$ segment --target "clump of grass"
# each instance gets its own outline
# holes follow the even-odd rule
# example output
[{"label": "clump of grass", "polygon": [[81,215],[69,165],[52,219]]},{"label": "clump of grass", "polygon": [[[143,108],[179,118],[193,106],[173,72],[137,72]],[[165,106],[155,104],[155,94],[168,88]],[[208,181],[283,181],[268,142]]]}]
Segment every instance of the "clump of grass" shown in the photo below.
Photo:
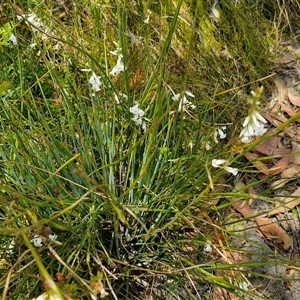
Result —
[{"label": "clump of grass", "polygon": [[[246,112],[244,100],[237,92],[244,89],[245,94],[256,86],[254,82],[267,75],[277,48],[275,26],[277,21],[275,12],[267,21],[265,13],[267,7],[278,13],[282,11],[275,1],[250,1],[246,4],[232,1],[219,7],[221,15],[217,20],[211,14],[212,1],[180,1],[175,5],[171,0],[158,4],[151,1],[110,4],[79,1],[68,7],[68,2],[57,8],[29,1],[26,6],[6,5],[5,11],[8,18],[2,29],[8,34],[15,33],[18,45],[11,45],[3,38],[0,49],[3,66],[0,89],[2,103],[0,113],[1,139],[1,274],[0,283],[3,299],[32,299],[50,288],[61,298],[88,299],[106,290],[111,299],[139,299],[151,295],[156,299],[196,299],[202,293],[209,297],[212,284],[237,293],[242,290],[238,286],[243,277],[242,271],[235,282],[213,272],[219,269],[233,269],[233,265],[215,261],[211,262],[202,250],[216,233],[226,239],[226,230],[216,223],[224,206],[214,207],[223,194],[211,192],[211,185],[217,185],[224,174],[223,169],[211,170],[211,161],[215,158],[233,159],[232,146]],[[215,143],[214,134],[218,123],[228,123],[237,118],[242,120],[231,126],[228,141]],[[117,57],[111,54],[119,46],[126,69],[115,78],[109,74],[116,62]],[[174,95],[183,94],[188,90],[196,97],[190,99],[197,108],[186,105],[181,111],[179,101],[173,101]],[[41,29],[25,21],[31,8],[45,26]],[[94,91],[88,81],[93,72],[102,79],[100,91]],[[138,123],[129,109],[137,105],[145,113]],[[32,241],[36,236],[42,240],[42,247],[35,247]],[[230,187],[234,181],[228,177],[226,183]],[[58,235],[56,240],[50,238],[50,234]],[[246,168],[241,162],[240,169]]]}]

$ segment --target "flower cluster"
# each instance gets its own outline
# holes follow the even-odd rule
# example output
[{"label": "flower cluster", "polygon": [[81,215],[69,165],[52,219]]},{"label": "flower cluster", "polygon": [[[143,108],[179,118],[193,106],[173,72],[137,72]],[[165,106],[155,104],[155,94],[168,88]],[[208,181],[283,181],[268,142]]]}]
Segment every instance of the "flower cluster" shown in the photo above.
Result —
[{"label": "flower cluster", "polygon": [[243,143],[247,143],[251,142],[251,138],[255,136],[262,136],[267,130],[264,126],[267,122],[260,114],[257,110],[253,110],[246,118],[243,124],[243,129],[240,134],[241,139]]},{"label": "flower cluster", "polygon": [[178,110],[180,111],[182,110],[184,106],[191,107],[189,108],[193,109],[197,107],[191,102],[187,99],[187,96],[194,98],[196,97],[191,93],[192,92],[187,91],[183,94],[185,95],[181,95],[181,93],[177,94],[176,94],[171,98],[175,101],[179,101],[179,103]]},{"label": "flower cluster", "polygon": [[136,106],[130,107],[129,111],[134,115],[132,119],[135,123],[136,125],[141,126],[144,131],[146,130],[146,124],[144,120],[143,121],[143,117],[145,113],[142,109],[140,109],[138,104],[134,105]]},{"label": "flower cluster", "polygon": [[41,32],[42,32],[42,39],[46,39],[48,34],[52,34],[51,31],[43,22],[36,14],[32,12],[31,14],[18,16],[16,17],[20,20],[22,20],[24,19],[27,25],[31,28],[34,33]]},{"label": "flower cluster", "polygon": [[260,102],[259,101],[262,95],[263,90],[263,86],[259,88],[255,90],[257,91],[251,91],[252,97],[251,99],[250,97],[250,102],[252,105],[252,107],[249,114],[246,118],[243,124],[243,129],[240,134],[241,140],[243,143],[247,143],[251,142],[253,137],[257,136],[261,136],[268,130],[264,127],[267,122],[259,112],[259,106]]},{"label": "flower cluster", "polygon": [[[118,56],[117,63],[113,68],[110,73],[110,75],[114,76],[118,76],[117,75],[125,70],[125,67],[123,61],[123,56],[121,52],[121,48],[117,47],[118,48],[114,51],[110,51],[111,54],[114,55]],[[96,73],[93,72],[90,78],[89,79],[89,83],[91,86],[92,90],[96,91],[97,92],[101,90],[102,83],[101,78],[101,76],[97,76]],[[88,69],[81,69],[82,72],[89,72],[92,70]],[[119,99],[117,95],[115,93],[115,98],[117,103],[119,103]],[[115,45],[117,45],[116,41],[115,43],[114,41]]]},{"label": "flower cluster", "polygon": [[114,76],[118,76],[117,75],[125,70],[125,67],[123,61],[123,56],[121,52],[121,48],[118,47],[117,43],[114,42],[117,47],[118,48],[114,51],[110,51],[111,54],[118,56],[117,63],[113,68],[111,72],[110,71],[110,75]]}]

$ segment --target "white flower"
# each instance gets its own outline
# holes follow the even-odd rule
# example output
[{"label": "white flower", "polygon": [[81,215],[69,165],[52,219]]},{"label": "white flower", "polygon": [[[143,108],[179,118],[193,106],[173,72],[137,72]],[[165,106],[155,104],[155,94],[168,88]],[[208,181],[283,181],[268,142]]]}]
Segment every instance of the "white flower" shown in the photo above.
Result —
[{"label": "white flower", "polygon": [[151,12],[152,11],[148,9],[148,14],[147,18],[143,21],[145,24],[149,24]]},{"label": "white flower", "polygon": [[98,76],[93,72],[89,80],[89,84],[90,83],[93,90],[96,91],[100,91],[100,88],[102,84],[101,79],[102,78]]},{"label": "white flower", "polygon": [[55,241],[57,239],[57,235],[55,234],[49,234],[48,238],[53,241]]},{"label": "white flower", "polygon": [[212,166],[216,168],[217,168],[224,164],[225,162],[226,164],[226,160],[222,159],[213,159],[212,162]]},{"label": "white flower", "polygon": [[109,295],[110,294],[106,292],[104,288],[102,288],[100,292],[100,298],[103,298]]},{"label": "white flower", "polygon": [[39,235],[35,235],[33,239],[31,241],[34,245],[36,247],[42,247],[42,239]]},{"label": "white flower", "polygon": [[114,92],[114,97],[117,104],[121,103],[120,102],[118,95],[115,93]]},{"label": "white flower", "polygon": [[238,169],[237,168],[227,167],[225,165],[224,169],[229,173],[233,174],[235,177],[238,173]]},{"label": "white flower", "polygon": [[187,91],[184,93],[188,96],[195,98],[194,94],[190,93],[192,92]]},{"label": "white flower", "polygon": [[222,126],[221,128],[217,128],[217,132],[219,135],[220,139],[225,139],[227,135],[226,134],[224,131],[226,130],[226,126]]},{"label": "white flower", "polygon": [[263,123],[266,124],[267,122],[259,113],[259,111],[258,113],[255,109],[253,112],[253,114],[257,119],[258,120]]},{"label": "white flower", "polygon": [[215,0],[213,5],[211,9],[213,16],[217,19],[219,19],[220,15],[220,13],[218,9],[217,10],[216,5],[219,3],[217,2],[219,1]]},{"label": "white flower", "polygon": [[137,104],[129,109],[129,111],[134,115],[132,119],[135,123],[136,125],[141,126],[144,131],[146,130],[146,125],[144,121],[143,122],[143,117],[145,113],[144,111],[140,109],[138,104]]},{"label": "white flower", "polygon": [[114,67],[110,73],[113,76],[117,76],[117,75],[125,70],[125,67],[123,61],[123,55],[121,54],[119,54],[118,58],[117,63]]},{"label": "white flower", "polygon": [[127,100],[128,98],[128,96],[127,95],[123,93],[119,93],[119,95],[116,93],[114,93],[114,97],[117,104],[121,103],[120,102],[119,96],[120,96],[124,99]]},{"label": "white flower", "polygon": [[6,250],[6,252],[11,254],[12,252],[13,254],[13,250],[15,247],[15,241],[16,240],[12,239],[8,247],[9,250]]},{"label": "white flower", "polygon": [[267,130],[264,126],[267,122],[260,114],[257,110],[253,110],[250,114],[250,115],[246,117],[244,121],[243,126],[244,127],[240,134],[241,139],[243,143],[247,143],[251,142],[251,137],[258,136],[262,136]]},{"label": "white flower", "polygon": [[216,19],[219,19],[220,15],[220,14],[219,10],[214,7],[213,6],[211,10],[213,14]]},{"label": "white flower", "polygon": [[41,29],[42,30],[45,26],[41,20],[40,17],[39,19],[35,13],[29,13],[31,14],[27,15],[27,21],[32,25],[34,26],[32,28],[34,32],[38,31],[38,29]]},{"label": "white flower", "polygon": [[110,51],[111,54],[114,55],[118,56],[117,63],[113,68],[111,72],[110,71],[110,75],[114,76],[118,76],[117,75],[125,70],[125,67],[123,61],[122,49],[120,48],[116,42],[112,42],[117,46],[117,49],[114,51]]},{"label": "white flower", "polygon": [[226,128],[226,126],[221,126],[221,127],[216,129],[214,133],[214,139],[215,143],[218,143],[218,134],[220,139],[225,139],[227,135],[225,132]]},{"label": "white flower", "polygon": [[251,139],[249,137],[245,136],[244,135],[241,139],[242,142],[246,144],[251,142]]},{"label": "white flower", "polygon": [[239,286],[240,288],[246,291],[248,291],[249,283],[248,283],[244,281],[245,282],[240,283]]},{"label": "white flower", "polygon": [[129,109],[132,114],[134,114],[134,118],[136,119],[141,118],[143,117],[145,113],[144,111],[140,109],[138,104],[136,104],[136,105],[132,107]]},{"label": "white flower", "polygon": [[8,40],[8,41],[12,42],[13,45],[17,45],[17,39],[15,35],[13,34],[11,34],[11,35]]},{"label": "white flower", "polygon": [[205,145],[205,147],[207,151],[211,149],[211,147],[210,142],[206,142]]},{"label": "white flower", "polygon": [[191,109],[195,109],[196,107],[193,103],[188,100],[186,96],[192,97],[195,98],[195,97],[191,92],[187,91],[186,91],[182,97],[180,93],[179,94],[175,94],[172,98],[174,101],[179,101],[178,111],[179,110],[180,112],[183,108],[183,106],[187,106],[191,108]]},{"label": "white flower", "polygon": [[237,168],[233,168],[228,166],[227,165],[223,166],[222,165],[226,164],[227,161],[223,159],[213,159],[212,162],[212,166],[216,168],[220,168],[219,167],[223,168],[229,173],[233,174],[235,177],[238,173],[238,169]]},{"label": "white flower", "polygon": [[112,55],[119,56],[120,53],[121,55],[122,50],[118,45],[118,43],[114,41],[112,42],[115,44],[116,48],[117,49],[113,51],[109,51]]},{"label": "white flower", "polygon": [[34,49],[36,47],[37,43],[31,43],[29,46],[29,48]]},{"label": "white flower", "polygon": [[203,248],[203,252],[207,253],[211,253],[212,251],[212,247],[210,243],[206,243]]}]

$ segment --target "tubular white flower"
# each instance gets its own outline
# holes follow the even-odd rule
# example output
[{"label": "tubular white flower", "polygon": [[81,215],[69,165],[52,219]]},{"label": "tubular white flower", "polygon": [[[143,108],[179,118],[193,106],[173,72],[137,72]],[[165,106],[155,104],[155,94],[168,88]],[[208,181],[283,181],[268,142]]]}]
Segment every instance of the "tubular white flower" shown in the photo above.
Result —
[{"label": "tubular white flower", "polygon": [[11,34],[8,40],[8,41],[12,42],[13,45],[17,45],[17,39],[15,35],[13,34]]},{"label": "tubular white flower", "polygon": [[227,135],[226,134],[226,133],[221,130],[223,129],[218,128],[218,130],[217,128],[220,139],[225,139]]},{"label": "tubular white flower", "polygon": [[248,122],[247,129],[247,130],[249,134],[249,136],[253,136],[254,134],[254,126],[253,128],[251,121],[249,124]]},{"label": "tubular white flower", "polygon": [[113,55],[118,56],[117,63],[113,68],[110,73],[110,75],[114,76],[118,76],[117,75],[125,70],[125,67],[123,61],[122,49],[118,46],[118,43],[114,42],[112,42],[116,45],[117,49],[109,52]]},{"label": "tubular white flower", "polygon": [[141,126],[144,131],[146,130],[146,124],[143,119],[143,117],[145,114],[145,112],[144,111],[140,109],[138,104],[136,104],[136,105],[128,109],[134,115],[132,119],[135,123],[136,125]]},{"label": "tubular white flower", "polygon": [[251,142],[251,138],[250,140],[249,136],[243,136],[241,139],[242,142],[246,144]]},{"label": "tubular white flower", "polygon": [[33,239],[31,241],[34,245],[36,247],[42,247],[42,239],[39,235],[35,235]]},{"label": "tubular white flower", "polygon": [[211,11],[213,15],[216,19],[219,19],[220,15],[220,13],[218,9],[216,7],[218,3],[218,2],[219,1],[215,0],[211,9]]},{"label": "tubular white flower", "polygon": [[246,136],[242,137],[241,141],[246,144],[250,143],[251,141],[252,140],[248,137],[244,137]]},{"label": "tubular white flower", "polygon": [[39,19],[35,13],[29,13],[31,14],[27,15],[27,21],[33,25],[33,31],[38,31],[38,29],[41,29],[42,30],[45,26],[42,21],[43,20]]},{"label": "tubular white flower", "polygon": [[213,159],[212,162],[212,166],[216,168],[217,168],[224,164],[226,161],[225,159]]},{"label": "tubular white flower", "polygon": [[247,127],[243,128],[243,129],[240,134],[240,137],[249,137],[248,128]]},{"label": "tubular white flower", "polygon": [[229,167],[225,165],[226,166],[221,166],[225,164],[226,164],[227,161],[224,159],[213,159],[212,162],[212,166],[216,168],[220,168],[219,167],[223,168],[229,173],[233,174],[235,177],[238,173],[238,169],[236,168]]},{"label": "tubular white flower", "polygon": [[8,247],[9,250],[6,250],[7,253],[13,253],[13,249],[15,248],[15,241],[16,240],[12,239]]},{"label": "tubular white flower", "polygon": [[254,128],[258,128],[262,125],[261,124],[257,118],[255,117],[252,118],[252,119],[254,127]]},{"label": "tubular white flower", "polygon": [[179,103],[178,110],[181,111],[185,105],[186,106],[187,106],[191,108],[191,109],[195,109],[196,107],[193,103],[188,100],[186,96],[193,97],[193,98],[195,97],[191,92],[187,91],[186,91],[184,95],[181,98],[181,94],[176,94],[171,98],[175,101],[179,101]]},{"label": "tubular white flower", "polygon": [[256,136],[262,136],[267,130],[268,129],[264,128],[264,126],[260,126],[262,127],[256,128],[255,133]]},{"label": "tubular white flower", "polygon": [[122,52],[120,47],[119,47],[117,42],[113,41],[114,45],[116,46],[116,50],[112,51],[108,51],[113,55],[118,56]]},{"label": "tubular white flower", "polygon": [[246,291],[248,291],[249,285],[249,283],[248,283],[244,281],[245,282],[240,283],[239,286],[240,288]]},{"label": "tubular white flower", "polygon": [[145,112],[144,111],[140,109],[138,104],[136,104],[136,105],[130,108],[129,111],[136,116],[140,117],[144,116]]},{"label": "tubular white flower", "polygon": [[224,167],[225,170],[229,173],[233,174],[235,177],[238,173],[238,169],[236,168],[228,167]]},{"label": "tubular white flower", "polygon": [[55,241],[57,239],[57,235],[55,234],[49,234],[48,238],[53,241]]},{"label": "tubular white flower", "polygon": [[[48,38],[47,34],[54,34],[51,31],[36,14],[32,12],[33,13],[31,13],[27,15],[23,15],[17,16],[18,20],[22,20],[24,19],[27,25],[31,28],[34,33],[38,33],[40,31],[43,40]],[[44,34],[45,32],[46,34]]]},{"label": "tubular white flower", "polygon": [[93,72],[89,80],[89,84],[90,83],[93,90],[96,91],[100,91],[102,83],[101,81],[101,77],[98,76]]},{"label": "tubular white flower", "polygon": [[250,120],[250,116],[247,116],[245,119],[244,124],[243,122],[243,127],[246,127],[248,124]]},{"label": "tubular white flower", "polygon": [[212,251],[212,247],[210,243],[206,243],[203,248],[203,252],[207,253],[211,253]]},{"label": "tubular white flower", "polygon": [[184,93],[188,96],[195,98],[195,95],[188,91],[187,91]]},{"label": "tubular white flower", "polygon": [[258,111],[254,110],[252,113],[254,118],[254,115],[259,121],[265,124],[268,122],[261,116],[261,115]]},{"label": "tubular white flower", "polygon": [[261,115],[257,110],[253,110],[250,114],[250,115],[246,117],[242,127],[244,127],[240,134],[241,139],[243,143],[247,143],[251,142],[251,137],[257,136],[261,136],[268,130],[263,126],[268,122]]},{"label": "tubular white flower", "polygon": [[252,96],[255,97],[257,96],[256,92],[252,91],[251,92]]},{"label": "tubular white flower", "polygon": [[119,53],[117,63],[114,67],[110,73],[113,76],[117,76],[117,75],[125,70],[125,67],[123,61],[123,56],[124,55],[120,54]]}]

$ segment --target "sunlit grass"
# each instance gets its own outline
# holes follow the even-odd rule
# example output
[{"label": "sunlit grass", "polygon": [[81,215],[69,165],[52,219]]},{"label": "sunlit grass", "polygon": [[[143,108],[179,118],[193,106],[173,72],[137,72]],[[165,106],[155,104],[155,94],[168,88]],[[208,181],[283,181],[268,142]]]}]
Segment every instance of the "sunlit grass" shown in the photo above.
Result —
[{"label": "sunlit grass", "polygon": [[[248,196],[242,192],[231,192],[236,179],[221,169],[211,169],[211,159],[225,159],[233,162],[232,167],[238,167],[240,175],[249,167],[241,158],[244,147],[238,137],[248,110],[246,99],[250,91],[263,84],[268,90],[270,69],[278,51],[278,29],[283,27],[285,18],[276,19],[277,13],[282,12],[276,1],[250,1],[246,4],[233,1],[218,7],[221,16],[218,20],[210,13],[214,1],[149,1],[114,3],[82,1],[71,4],[67,1],[62,6],[28,1],[22,8],[8,3],[4,8],[6,19],[1,28],[6,33],[1,40],[0,57],[3,67],[0,80],[1,105],[0,114],[1,142],[0,146],[1,172],[1,244],[0,285],[3,299],[31,299],[50,289],[63,299],[89,299],[107,291],[109,299],[145,299],[152,295],[153,299],[199,299],[199,295],[210,299],[214,285],[220,286],[234,293],[246,292],[238,285],[244,282],[249,268],[266,262],[240,262],[226,263],[218,256],[223,250],[234,251],[234,246],[229,243],[233,234],[224,221],[224,211],[229,205],[225,200],[217,205],[227,192],[227,197]],[[126,68],[115,77],[110,74],[119,57],[111,53],[118,48]],[[42,28],[33,27],[22,19],[33,11],[43,24]],[[183,95],[187,91],[195,96],[186,97],[196,108],[173,100],[175,95]],[[98,92],[88,82],[93,72],[100,77],[102,84]],[[215,130],[227,124],[226,139],[216,141]],[[216,256],[214,260],[202,249],[210,242],[215,243],[214,249]],[[138,123],[130,109],[136,105],[145,113]],[[41,237],[43,246],[37,247],[31,242],[35,235]],[[17,38],[17,46],[7,41],[12,32]],[[50,232],[57,235],[57,241],[49,239]],[[221,270],[233,270],[230,277]],[[287,263],[281,256],[277,263]]]}]

